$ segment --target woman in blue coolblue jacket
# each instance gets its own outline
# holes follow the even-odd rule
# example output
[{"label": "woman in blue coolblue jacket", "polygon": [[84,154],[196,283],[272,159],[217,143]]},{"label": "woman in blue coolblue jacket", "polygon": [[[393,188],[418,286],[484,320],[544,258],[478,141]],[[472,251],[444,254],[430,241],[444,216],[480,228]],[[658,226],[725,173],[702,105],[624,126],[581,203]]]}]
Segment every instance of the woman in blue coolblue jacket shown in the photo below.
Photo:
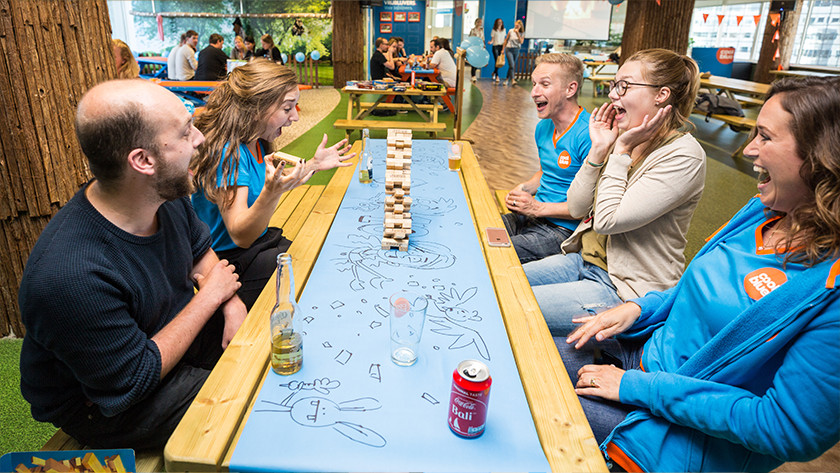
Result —
[{"label": "woman in blue coolblue jacket", "polygon": [[758,194],[701,249],[674,289],[649,294],[594,316],[575,319],[583,324],[565,340],[555,339],[567,368],[576,380],[576,388],[593,431],[609,461],[629,471],[769,471],[786,461],[809,461],[840,441],[840,293],[840,99],[840,79],[834,78],[783,79],[774,83],[757,120],[756,134],[745,150],[759,175]]}]

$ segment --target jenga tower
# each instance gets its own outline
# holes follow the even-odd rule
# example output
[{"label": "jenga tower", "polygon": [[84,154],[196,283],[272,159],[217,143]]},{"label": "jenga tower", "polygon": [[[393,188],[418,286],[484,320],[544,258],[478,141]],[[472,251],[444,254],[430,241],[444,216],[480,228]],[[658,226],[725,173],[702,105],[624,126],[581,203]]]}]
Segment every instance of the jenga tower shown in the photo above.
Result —
[{"label": "jenga tower", "polygon": [[408,250],[408,238],[411,231],[411,218],[410,209],[412,200],[409,195],[410,191],[411,143],[412,135],[410,130],[396,129],[389,129],[387,134],[386,169],[386,189],[384,230],[382,242],[382,249],[391,249],[396,248],[403,252]]}]

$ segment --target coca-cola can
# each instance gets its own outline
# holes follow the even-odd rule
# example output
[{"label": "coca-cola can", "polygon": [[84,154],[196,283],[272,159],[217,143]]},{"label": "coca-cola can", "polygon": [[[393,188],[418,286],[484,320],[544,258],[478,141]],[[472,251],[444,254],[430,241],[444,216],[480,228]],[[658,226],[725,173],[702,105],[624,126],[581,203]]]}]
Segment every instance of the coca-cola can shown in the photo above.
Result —
[{"label": "coca-cola can", "polygon": [[488,367],[483,363],[475,360],[466,360],[461,362],[453,372],[453,378],[448,415],[448,425],[455,434],[467,438],[475,438],[480,436],[484,433],[492,379],[490,376]]}]

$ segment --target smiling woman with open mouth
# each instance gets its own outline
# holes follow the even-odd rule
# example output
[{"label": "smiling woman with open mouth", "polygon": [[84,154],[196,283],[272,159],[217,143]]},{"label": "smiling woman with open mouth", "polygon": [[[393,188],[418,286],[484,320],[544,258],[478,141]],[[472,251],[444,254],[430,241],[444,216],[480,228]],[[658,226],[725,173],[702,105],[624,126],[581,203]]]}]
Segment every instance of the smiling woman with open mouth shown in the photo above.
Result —
[{"label": "smiling woman with open mouth", "polygon": [[590,117],[589,132],[592,144],[589,154],[568,190],[568,208],[571,216],[582,220],[572,235],[562,245],[563,253],[523,265],[551,332],[556,335],[567,335],[574,327],[572,317],[596,313],[653,290],[663,290],[674,285],[684,270],[685,235],[704,186],[705,172],[705,152],[690,133],[694,126],[688,121],[699,85],[698,67],[692,59],[667,50],[654,49],[637,52],[621,66],[610,86],[609,102],[596,109]]}]

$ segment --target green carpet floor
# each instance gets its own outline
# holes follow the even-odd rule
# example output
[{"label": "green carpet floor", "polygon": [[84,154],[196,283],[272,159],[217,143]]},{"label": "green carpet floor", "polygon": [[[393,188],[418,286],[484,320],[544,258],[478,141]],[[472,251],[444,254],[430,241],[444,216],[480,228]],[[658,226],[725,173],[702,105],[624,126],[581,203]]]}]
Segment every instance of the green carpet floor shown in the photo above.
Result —
[{"label": "green carpet floor", "polygon": [[0,339],[0,387],[0,455],[14,451],[22,451],[39,450],[56,431],[55,427],[50,424],[38,422],[32,419],[29,409],[29,405],[22,397],[20,393],[20,380],[19,361],[22,339]]}]

